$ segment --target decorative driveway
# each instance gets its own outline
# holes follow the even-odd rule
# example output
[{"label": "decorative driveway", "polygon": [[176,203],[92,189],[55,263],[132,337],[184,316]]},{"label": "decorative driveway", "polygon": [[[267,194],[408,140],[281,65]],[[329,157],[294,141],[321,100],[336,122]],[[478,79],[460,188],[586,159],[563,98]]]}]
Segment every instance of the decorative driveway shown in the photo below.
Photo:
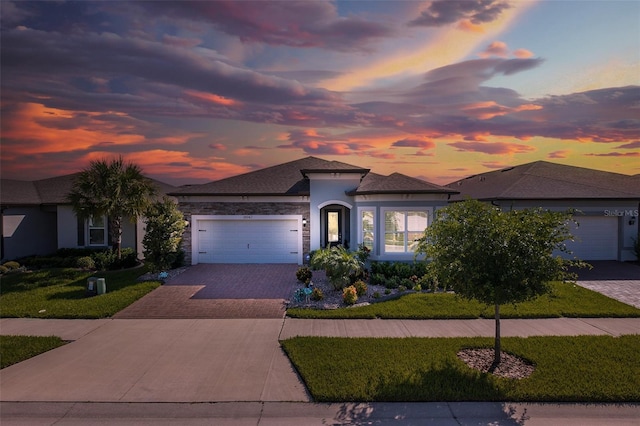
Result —
[{"label": "decorative driveway", "polygon": [[577,283],[581,286],[600,293],[604,295],[640,309],[640,267],[637,263],[610,261],[591,261],[592,269],[578,271],[578,279]]},{"label": "decorative driveway", "polygon": [[192,318],[205,319],[228,318],[284,318],[286,307],[285,302],[289,299],[297,283],[295,273],[300,266],[293,264],[199,264],[188,268],[182,273],[167,280],[165,284],[118,313],[113,317],[118,319],[173,318]]}]

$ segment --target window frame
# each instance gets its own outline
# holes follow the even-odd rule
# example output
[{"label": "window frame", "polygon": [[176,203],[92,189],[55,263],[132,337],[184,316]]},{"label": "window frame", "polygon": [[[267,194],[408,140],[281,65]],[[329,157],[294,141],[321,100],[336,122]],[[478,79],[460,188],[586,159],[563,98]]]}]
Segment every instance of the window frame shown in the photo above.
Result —
[{"label": "window frame", "polygon": [[[94,247],[103,247],[108,246],[108,224],[106,216],[101,216],[102,220],[102,226],[97,226],[93,225],[93,216],[86,220],[86,242],[87,246]],[[102,235],[103,241],[100,243],[92,243],[92,231],[97,230],[102,230]]]},{"label": "window frame", "polygon": [[[381,247],[381,253],[388,256],[403,256],[415,254],[415,251],[410,249],[409,244],[409,234],[417,232],[423,233],[424,229],[419,231],[415,230],[411,230],[408,228],[409,222],[408,224],[409,213],[417,212],[426,214],[426,221],[427,221],[425,229],[429,227],[433,217],[433,208],[417,207],[383,207],[381,210],[381,233],[383,237],[380,243]],[[388,212],[398,212],[404,214],[404,220],[403,231],[387,232],[386,223],[386,218]],[[402,251],[387,251],[386,244],[386,235],[393,233],[402,233],[404,239]],[[416,240],[413,238],[412,242]]]},{"label": "window frame", "polygon": [[365,231],[363,221],[363,214],[366,212],[371,213],[372,219],[372,239],[370,251],[373,255],[377,247],[376,234],[377,225],[376,220],[376,207],[359,207],[358,210],[358,245],[364,244],[364,233]]}]

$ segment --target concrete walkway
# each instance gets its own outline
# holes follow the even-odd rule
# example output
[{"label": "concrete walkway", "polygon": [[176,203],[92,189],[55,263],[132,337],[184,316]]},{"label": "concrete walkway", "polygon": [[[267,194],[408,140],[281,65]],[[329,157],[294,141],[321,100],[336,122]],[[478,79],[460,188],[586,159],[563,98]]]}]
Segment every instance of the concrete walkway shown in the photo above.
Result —
[{"label": "concrete walkway", "polygon": [[[1,334],[60,335],[71,343],[2,370],[0,374],[0,414],[3,425],[61,425],[90,424],[149,425],[164,424],[197,425],[214,424],[218,425],[395,424],[500,424],[505,425],[528,424],[596,425],[601,423],[638,425],[639,405],[467,403],[434,403],[314,404],[279,344],[279,340],[298,335],[357,337],[410,337],[493,336],[493,320],[307,320],[287,319],[137,319],[75,320],[1,319]],[[562,319],[502,320],[503,336],[604,334],[613,336],[640,332],[640,319]]]}]

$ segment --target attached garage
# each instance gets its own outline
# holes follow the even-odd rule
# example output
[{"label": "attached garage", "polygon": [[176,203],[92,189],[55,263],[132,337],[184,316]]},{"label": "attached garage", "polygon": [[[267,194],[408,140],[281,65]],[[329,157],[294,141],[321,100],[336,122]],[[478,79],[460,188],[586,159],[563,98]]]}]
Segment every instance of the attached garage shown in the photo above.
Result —
[{"label": "attached garage", "polygon": [[255,216],[205,216],[192,218],[194,223],[192,249],[193,259],[197,259],[197,263],[291,263],[298,264],[302,262],[302,242],[301,217],[293,216]]},{"label": "attached garage", "polygon": [[567,247],[573,252],[573,256],[583,260],[618,260],[618,218],[606,216],[584,216],[575,218],[579,225],[578,226],[572,225],[571,231],[574,236],[575,241],[567,243]]}]

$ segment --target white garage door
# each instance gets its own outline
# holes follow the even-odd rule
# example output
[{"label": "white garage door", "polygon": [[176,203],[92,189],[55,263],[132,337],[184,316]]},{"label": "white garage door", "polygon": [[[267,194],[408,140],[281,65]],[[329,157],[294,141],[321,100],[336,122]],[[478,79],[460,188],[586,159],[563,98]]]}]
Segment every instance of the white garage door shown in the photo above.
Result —
[{"label": "white garage door", "polygon": [[199,220],[197,224],[198,242],[198,263],[299,263],[300,258],[299,249],[300,237],[298,227],[298,221],[294,219],[278,220],[241,220],[232,220]]},{"label": "white garage door", "polygon": [[617,260],[618,254],[618,217],[575,217],[576,221],[579,223],[579,227],[572,226],[572,232],[576,241],[567,243],[568,248],[574,252],[573,255],[583,260]]}]

